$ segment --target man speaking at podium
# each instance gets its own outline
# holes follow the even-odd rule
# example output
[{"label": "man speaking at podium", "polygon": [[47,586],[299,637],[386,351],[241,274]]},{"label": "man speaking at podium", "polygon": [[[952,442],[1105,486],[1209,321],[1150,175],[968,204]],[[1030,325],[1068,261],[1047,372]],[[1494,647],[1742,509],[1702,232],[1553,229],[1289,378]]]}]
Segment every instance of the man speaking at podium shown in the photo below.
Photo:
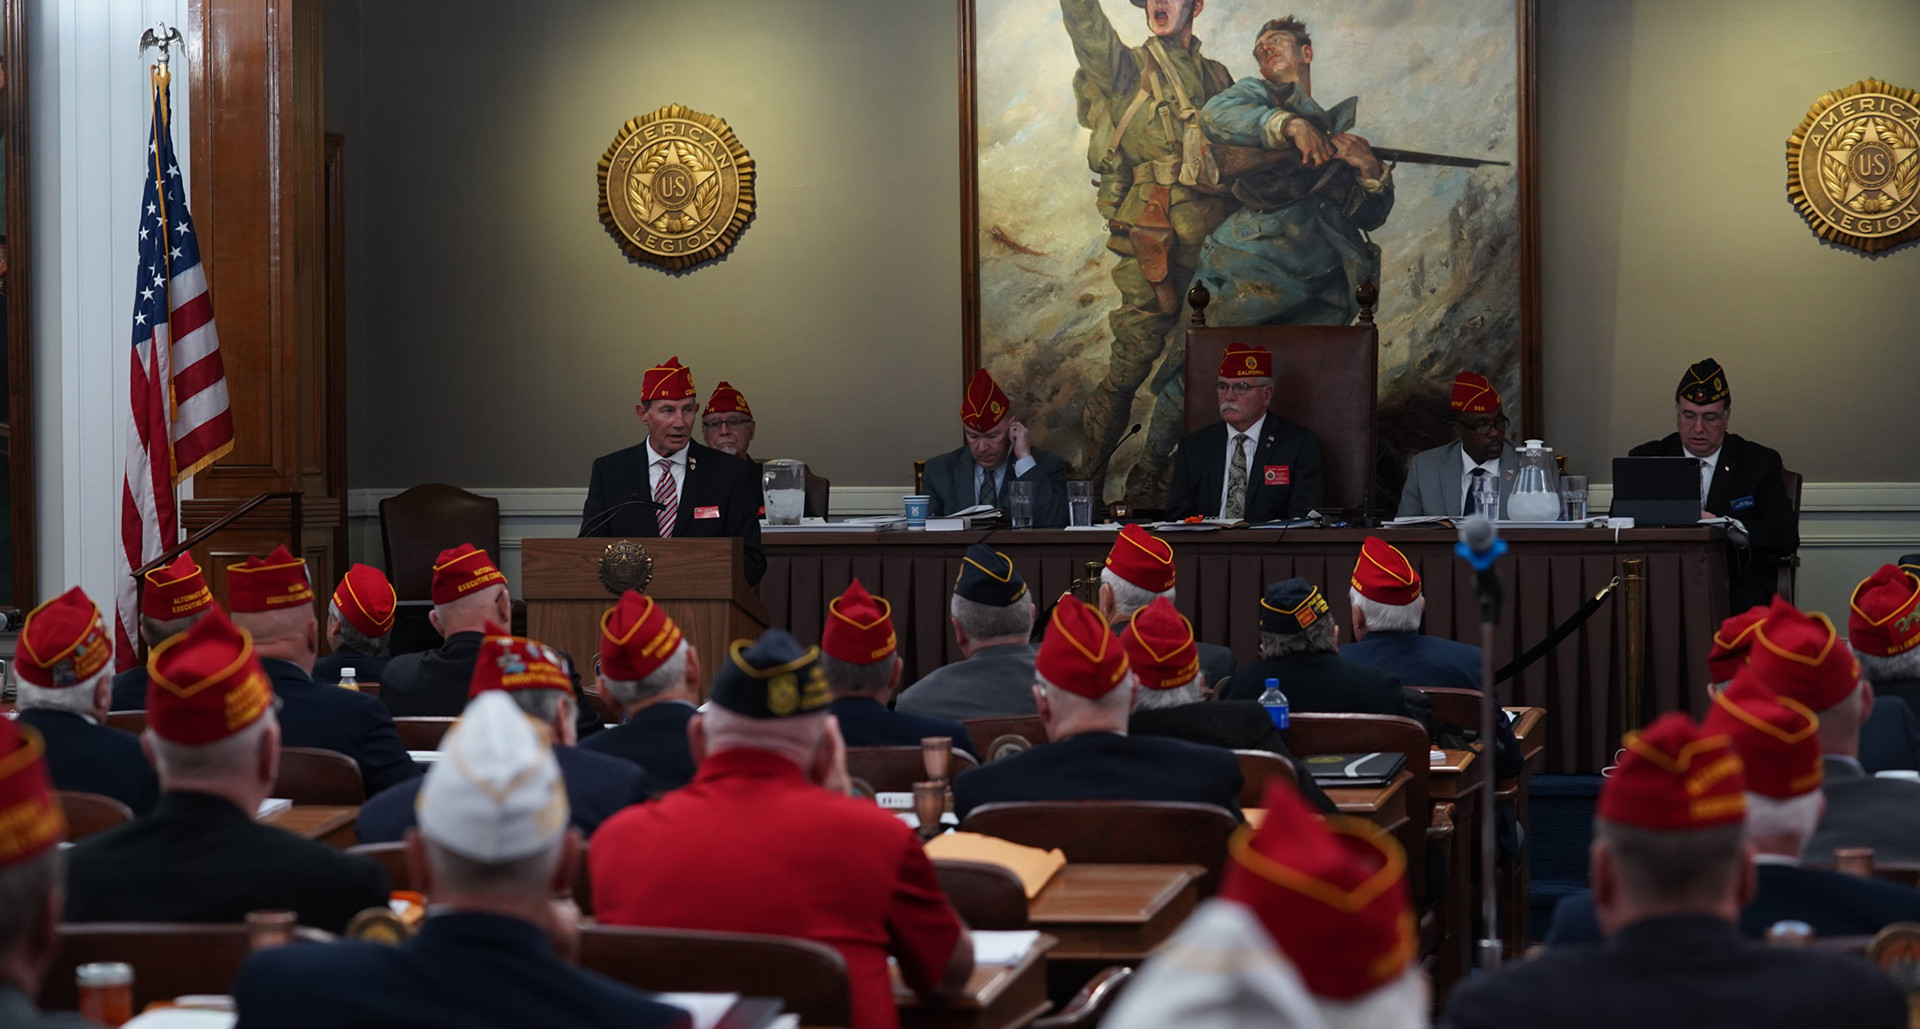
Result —
[{"label": "man speaking at podium", "polygon": [[745,577],[750,585],[757,585],[767,568],[758,519],[763,500],[758,470],[746,460],[691,442],[691,433],[700,416],[697,392],[689,371],[674,357],[646,372],[637,413],[648,432],[643,443],[595,459],[579,537],[693,538],[738,537],[744,540]]}]

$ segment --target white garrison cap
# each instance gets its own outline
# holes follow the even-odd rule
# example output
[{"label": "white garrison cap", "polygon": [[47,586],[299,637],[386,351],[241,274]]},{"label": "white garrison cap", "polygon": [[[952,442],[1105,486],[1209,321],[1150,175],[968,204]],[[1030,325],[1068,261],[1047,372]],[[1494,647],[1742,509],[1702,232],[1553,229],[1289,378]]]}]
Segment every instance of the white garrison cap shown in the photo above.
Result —
[{"label": "white garrison cap", "polygon": [[530,720],[505,693],[491,689],[474,698],[441,743],[440,758],[429,770],[416,801],[418,827],[426,838],[470,860],[486,864],[504,864],[544,852],[568,826],[569,809],[562,776],[543,729]]}]

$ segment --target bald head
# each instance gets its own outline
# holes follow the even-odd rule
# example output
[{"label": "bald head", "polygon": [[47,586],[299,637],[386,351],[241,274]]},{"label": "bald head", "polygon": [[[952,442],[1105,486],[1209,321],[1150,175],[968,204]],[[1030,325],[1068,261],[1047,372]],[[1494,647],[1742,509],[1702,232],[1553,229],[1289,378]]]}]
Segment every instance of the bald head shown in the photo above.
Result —
[{"label": "bald head", "polygon": [[264,658],[274,658],[291,662],[310,672],[316,659],[319,640],[318,620],[311,605],[301,604],[293,607],[267,612],[234,612],[230,618],[236,626],[247,631],[253,638],[256,654]]},{"label": "bald head", "polygon": [[429,614],[429,621],[444,638],[462,632],[484,632],[489,621],[504,627],[509,626],[511,618],[511,602],[507,586],[496,584],[448,602],[435,604]]}]

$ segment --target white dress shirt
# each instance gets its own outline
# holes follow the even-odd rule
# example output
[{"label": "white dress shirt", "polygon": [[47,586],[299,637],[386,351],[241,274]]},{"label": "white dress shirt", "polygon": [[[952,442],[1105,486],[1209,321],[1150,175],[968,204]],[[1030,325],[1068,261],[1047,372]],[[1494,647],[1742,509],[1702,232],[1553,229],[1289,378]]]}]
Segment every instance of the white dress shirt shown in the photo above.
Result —
[{"label": "white dress shirt", "polygon": [[[1247,476],[1246,490],[1249,501],[1257,472],[1253,466],[1253,457],[1258,448],[1264,423],[1267,416],[1263,415],[1244,431],[1247,438],[1241,445],[1245,449]],[[1223,484],[1217,514],[1224,514],[1227,504],[1227,484],[1230,478],[1233,459],[1233,442],[1237,432],[1232,425],[1226,424],[1227,445],[1224,449]]]},{"label": "white dress shirt", "polygon": [[[1463,447],[1462,452],[1462,462],[1463,466],[1460,510],[1464,513],[1466,509],[1466,500],[1471,491],[1474,479],[1472,473],[1475,468],[1485,469],[1485,478],[1497,484],[1500,480],[1500,470],[1501,460],[1498,454],[1487,462],[1479,463],[1474,462]],[[1498,521],[1498,511],[1488,517]],[[1484,515],[1487,512],[1478,512]]]},{"label": "white dress shirt", "polygon": [[[1011,462],[1004,461],[990,472],[974,461],[975,474],[973,478],[973,495],[964,507],[976,506],[983,478],[989,475],[994,476],[995,496],[1004,498],[1004,502],[1011,504],[1006,489],[1007,475],[1010,465],[1014,478],[1025,474],[1037,465],[1037,460],[1030,455]],[[1013,456],[1010,449],[1007,457]]]},{"label": "white dress shirt", "polygon": [[673,455],[662,455],[655,451],[649,439],[646,443],[648,458],[649,492],[648,499],[652,499],[659,485],[659,478],[662,473],[659,463],[664,457],[671,462],[670,468],[674,484],[674,492],[677,502],[684,502],[684,484],[688,463],[690,447],[684,446]]}]

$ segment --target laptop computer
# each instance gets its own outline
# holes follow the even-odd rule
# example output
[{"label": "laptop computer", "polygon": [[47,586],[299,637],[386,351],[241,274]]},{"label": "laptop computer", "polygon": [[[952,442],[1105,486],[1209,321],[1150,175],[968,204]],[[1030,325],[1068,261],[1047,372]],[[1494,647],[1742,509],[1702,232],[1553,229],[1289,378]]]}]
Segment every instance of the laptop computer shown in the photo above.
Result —
[{"label": "laptop computer", "polygon": [[1694,526],[1701,517],[1699,460],[1689,457],[1663,457],[1617,457],[1613,459],[1614,490],[1610,514],[1614,517],[1632,517],[1637,527]]}]

